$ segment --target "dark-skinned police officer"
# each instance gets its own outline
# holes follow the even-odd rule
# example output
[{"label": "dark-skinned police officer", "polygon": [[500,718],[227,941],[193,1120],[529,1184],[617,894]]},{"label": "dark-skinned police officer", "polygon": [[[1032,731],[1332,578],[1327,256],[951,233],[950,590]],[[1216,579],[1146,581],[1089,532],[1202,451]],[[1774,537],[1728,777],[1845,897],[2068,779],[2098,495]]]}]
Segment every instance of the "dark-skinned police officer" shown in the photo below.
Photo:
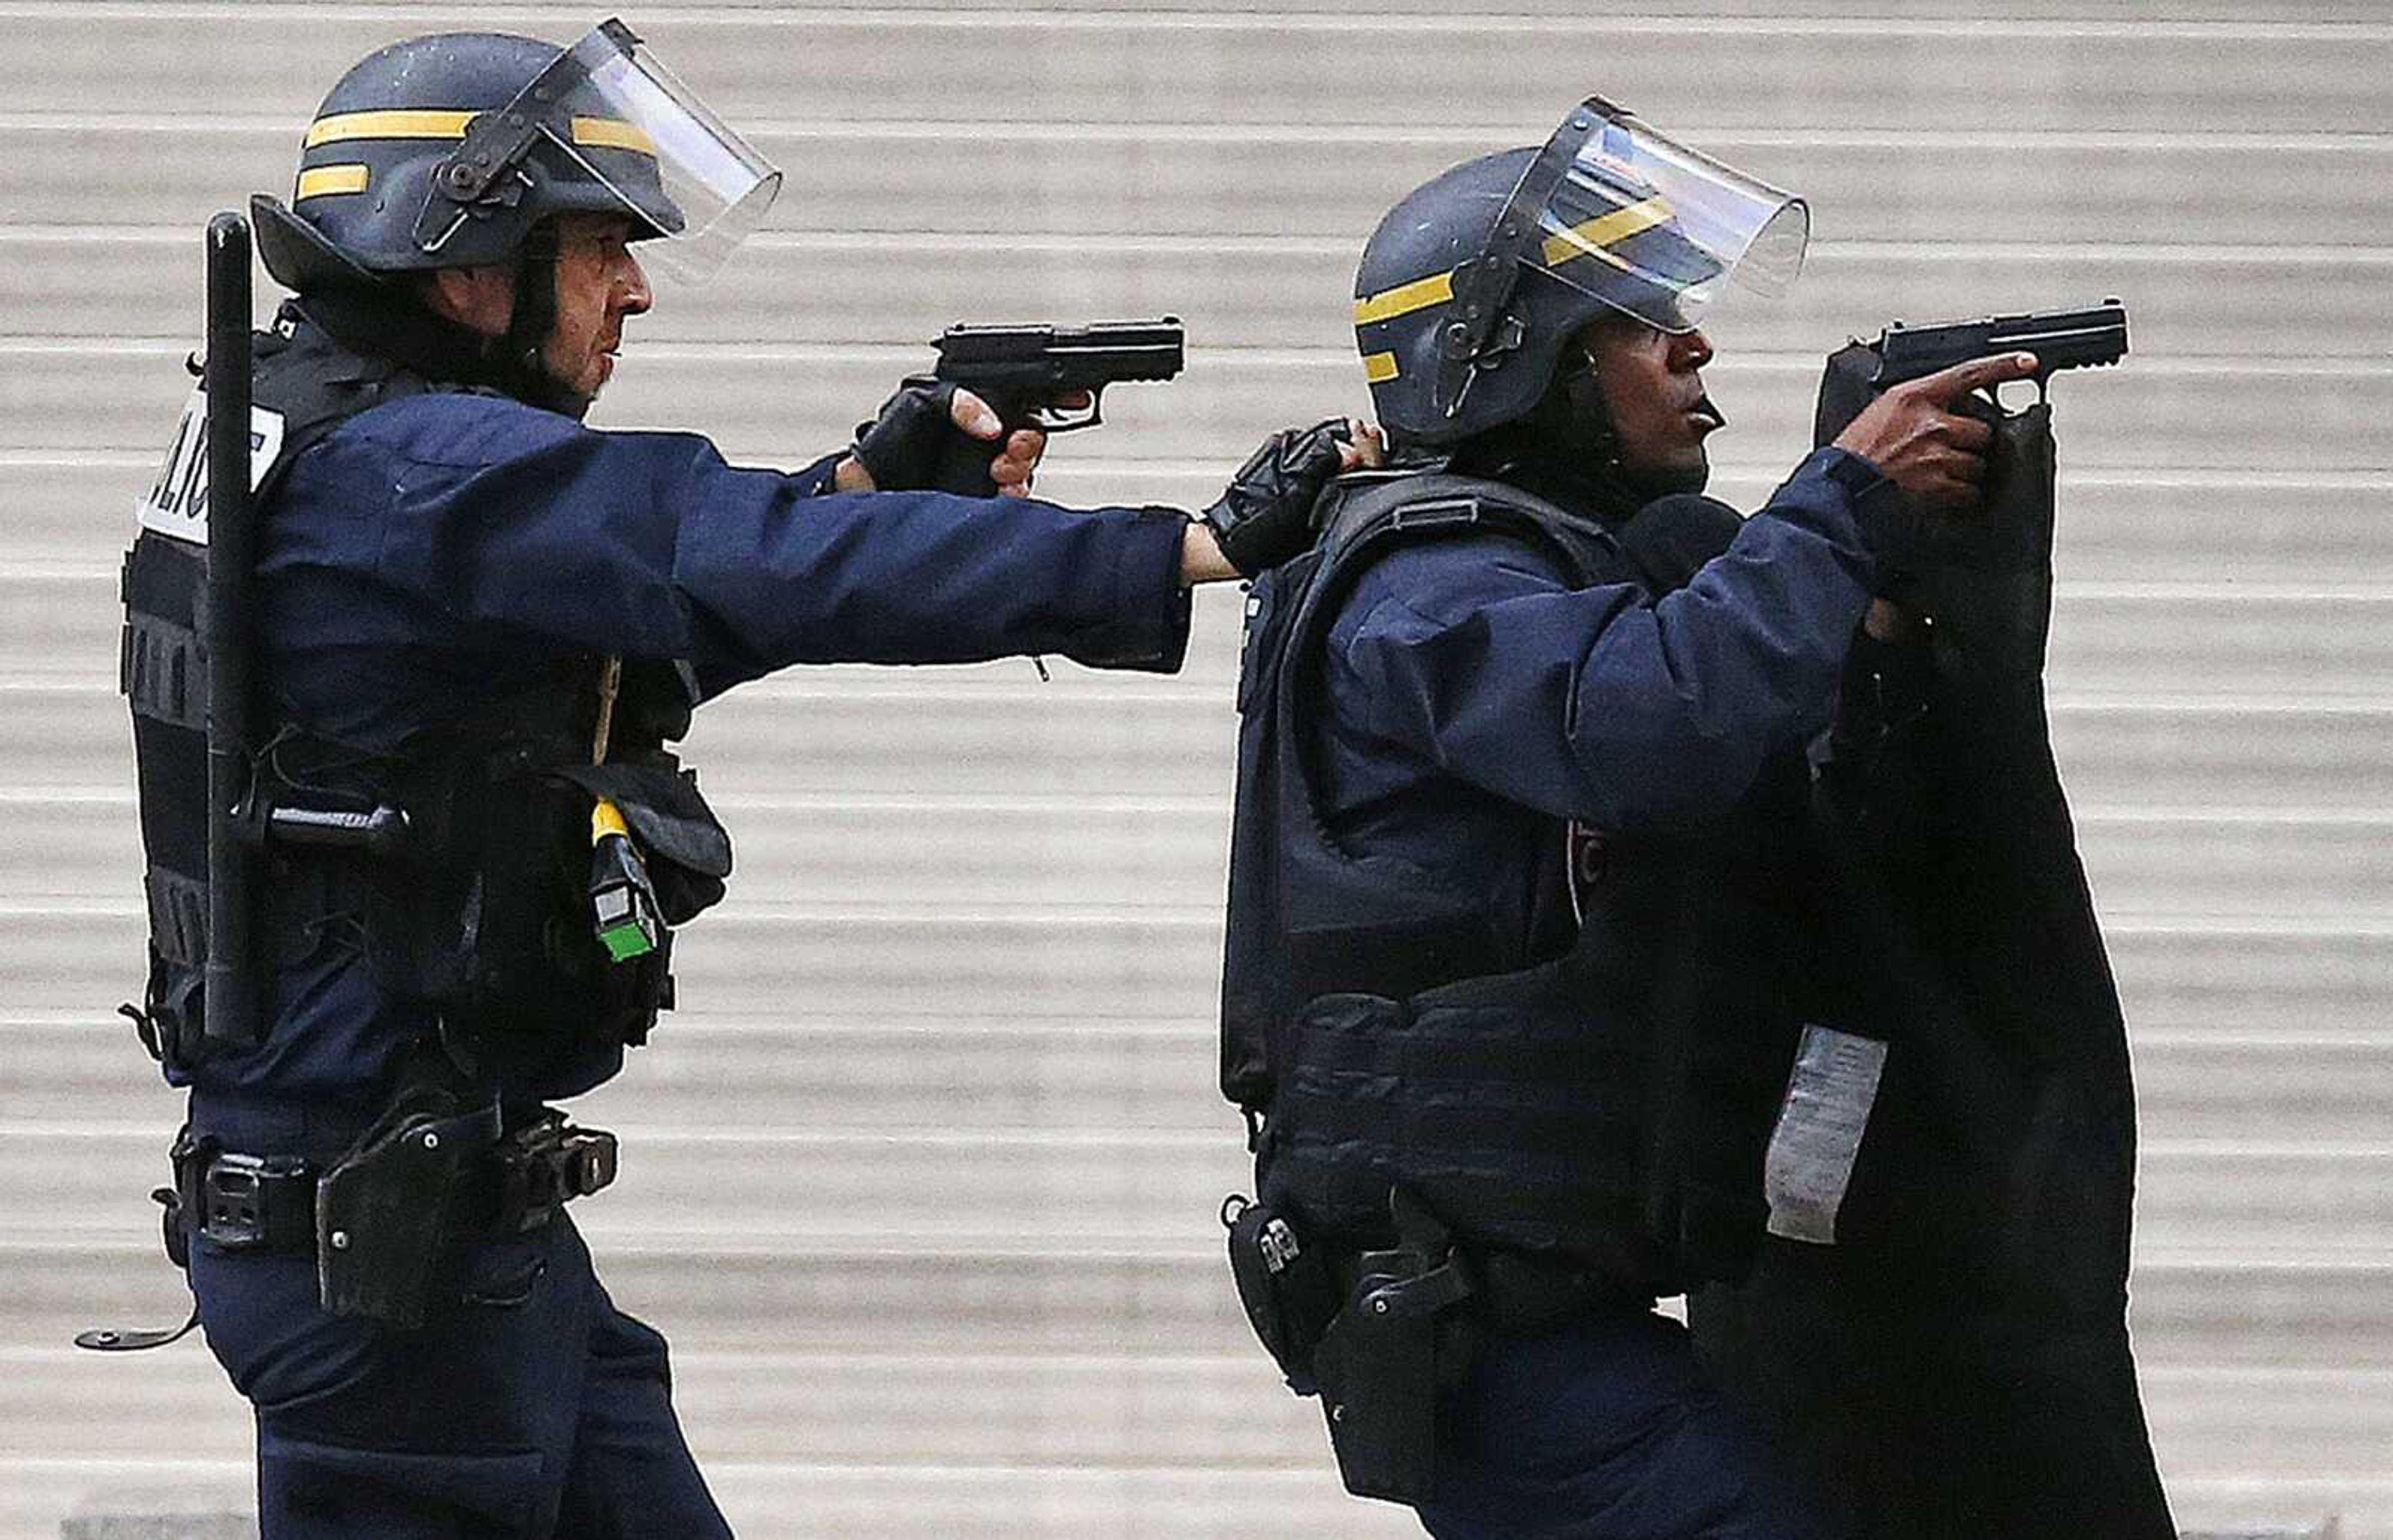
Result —
[{"label": "dark-skinned police officer", "polygon": [[[685,269],[716,263],[761,216],[779,176],[700,104],[627,29],[609,21],[569,50],[514,35],[443,34],[391,45],[351,69],[308,126],[293,202],[254,205],[266,266],[294,294],[255,346],[255,775],[244,804],[268,830],[255,928],[264,1007],[254,1043],[203,1035],[204,786],[198,645],[204,527],[163,476],[127,568],[126,683],[134,711],[152,936],[140,1031],[190,1097],[168,1216],[212,1350],[255,1409],[265,1536],[694,1536],[727,1533],[671,1409],[664,1340],[612,1306],[562,1205],[611,1177],[613,1142],[543,1107],[608,1078],[670,1003],[670,930],[722,895],[730,843],[671,752],[696,703],[791,662],[944,662],[1054,652],[1099,668],[1176,669],[1185,644],[1188,585],[1283,555],[1346,450],[1325,430],[1275,438],[1203,521],[1166,508],[1066,509],[917,489],[962,428],[994,439],[996,418],[970,395],[901,390],[858,446],[791,474],[732,467],[700,436],[590,430],[578,419],[612,372],[625,320],[650,306],[639,252]],[[1044,440],[1031,433],[987,445],[992,480],[1020,493]]]},{"label": "dark-skinned police officer", "polygon": [[[1970,392],[2031,372],[2023,354],[1980,360],[1885,393],[1746,519],[1700,495],[1720,412],[1705,392],[1702,308],[1730,274],[1765,290],[1793,277],[1809,233],[1805,205],[1590,98],[1546,144],[1465,162],[1406,196],[1368,241],[1356,280],[1355,333],[1392,456],[1389,469],[1344,476],[1326,497],[1317,547],[1259,579],[1249,605],[1223,995],[1223,1090],[1249,1116],[1259,1191],[1223,1208],[1248,1313],[1298,1390],[1319,1393],[1349,1490],[1410,1503],[1441,1540],[1677,1540],[1838,1533],[1720,1396],[1656,1299],[1746,1267],[1762,1231],[1762,1159],[1805,1019],[1807,747],[1837,716],[1840,678],[1899,676],[1908,617],[1874,594],[1880,542],[1903,517],[1971,518],[1990,428],[1955,405]],[[1825,1117],[1804,1158],[1832,1164],[1837,1118]],[[1873,710],[1872,691],[1846,691],[1847,715]]]}]

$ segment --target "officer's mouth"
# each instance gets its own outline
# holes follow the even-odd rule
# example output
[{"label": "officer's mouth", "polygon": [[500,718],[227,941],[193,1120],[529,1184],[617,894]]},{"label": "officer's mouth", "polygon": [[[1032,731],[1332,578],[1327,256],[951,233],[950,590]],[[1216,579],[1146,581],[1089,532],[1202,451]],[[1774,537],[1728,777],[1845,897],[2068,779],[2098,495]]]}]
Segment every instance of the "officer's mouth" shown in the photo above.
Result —
[{"label": "officer's mouth", "polygon": [[1688,409],[1686,415],[1700,435],[1706,435],[1723,426],[1725,423],[1724,415],[1706,395]]}]

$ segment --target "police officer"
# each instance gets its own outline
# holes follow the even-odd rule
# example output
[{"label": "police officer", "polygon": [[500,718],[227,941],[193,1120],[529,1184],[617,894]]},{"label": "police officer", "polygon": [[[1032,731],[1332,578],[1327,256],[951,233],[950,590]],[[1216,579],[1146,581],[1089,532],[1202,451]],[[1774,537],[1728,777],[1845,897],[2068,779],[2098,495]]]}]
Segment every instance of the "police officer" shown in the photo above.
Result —
[{"label": "police officer", "polygon": [[730,842],[670,751],[696,703],[793,661],[934,662],[1055,652],[1094,666],[1170,671],[1185,647],[1188,584],[1257,568],[1302,534],[1315,494],[1345,453],[1327,432],[1275,437],[1202,521],[1160,507],[1089,510],[911,490],[965,431],[983,438],[993,481],[1022,493],[1042,439],[1009,437],[970,394],[903,389],[857,447],[791,474],[730,467],[702,437],[590,430],[578,420],[613,371],[626,320],[650,307],[642,257],[686,271],[716,263],[761,216],[779,179],[626,29],[608,21],[571,48],[487,33],[422,36],[374,52],[340,79],[307,129],[293,204],[255,203],[260,253],[293,297],[255,347],[258,538],[254,775],[241,812],[265,852],[255,934],[264,1007],[251,1035],[203,1031],[203,550],[180,460],[151,495],[127,570],[126,685],[134,708],[152,941],[139,1029],[190,1099],[167,1216],[211,1347],[255,1409],[265,1535],[704,1535],[728,1533],[675,1423],[661,1337],[612,1306],[562,1205],[610,1179],[614,1144],[543,1106],[608,1079],[671,1002],[671,932],[722,894]]},{"label": "police officer", "polygon": [[1746,1266],[1761,1229],[1761,1156],[1807,1004],[1789,996],[1810,932],[1804,745],[1829,725],[1846,672],[1895,679],[1916,633],[1879,583],[1879,546],[1909,519],[1970,517],[1991,430],[1955,403],[2033,367],[2025,355],[1981,360],[1885,393],[1746,519],[1701,496],[1720,411],[1705,390],[1702,308],[1729,276],[1767,291],[1794,276],[1809,232],[1804,204],[1591,98],[1544,145],[1470,160],[1415,190],[1386,215],[1361,256],[1353,322],[1393,463],[1340,478],[1325,502],[1320,544],[1258,581],[1249,611],[1223,996],[1223,1089],[1249,1116],[1259,1192],[1224,1208],[1242,1299],[1296,1390],[1319,1392],[1349,1490],[1409,1502],[1443,1538],[1809,1536],[1835,1532],[1721,1399],[1655,1299]]}]

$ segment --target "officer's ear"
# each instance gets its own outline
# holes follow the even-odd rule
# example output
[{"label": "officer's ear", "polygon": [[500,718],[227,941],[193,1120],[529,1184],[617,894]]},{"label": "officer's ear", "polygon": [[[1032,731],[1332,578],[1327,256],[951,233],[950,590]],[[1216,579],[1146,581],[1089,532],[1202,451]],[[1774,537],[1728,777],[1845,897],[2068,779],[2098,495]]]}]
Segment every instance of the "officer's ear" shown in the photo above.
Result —
[{"label": "officer's ear", "polygon": [[513,271],[503,266],[491,265],[438,269],[421,278],[418,297],[425,308],[475,333],[492,337],[504,335],[513,313],[515,284]]}]

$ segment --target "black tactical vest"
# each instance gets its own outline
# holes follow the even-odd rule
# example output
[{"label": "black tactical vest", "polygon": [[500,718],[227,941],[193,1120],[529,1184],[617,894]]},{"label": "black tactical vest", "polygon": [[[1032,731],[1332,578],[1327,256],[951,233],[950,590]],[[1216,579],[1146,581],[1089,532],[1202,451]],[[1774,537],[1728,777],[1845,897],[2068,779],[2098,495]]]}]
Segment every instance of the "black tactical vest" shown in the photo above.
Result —
[{"label": "black tactical vest", "polygon": [[1601,526],[1506,484],[1444,474],[1345,477],[1334,489],[1315,550],[1256,582],[1248,607],[1223,1006],[1222,1089],[1255,1126],[1259,1194],[1320,1231],[1365,1243],[1384,1233],[1390,1184],[1408,1186],[1460,1235],[1480,1245],[1562,1255],[1661,1294],[1688,1277],[1736,1272],[1759,1233],[1761,1155],[1797,1030],[1777,958],[1731,954],[1769,932],[1775,848],[1762,831],[1803,825],[1804,766],[1781,762],[1720,829],[1683,839],[1606,839],[1602,881],[1588,885],[1577,939],[1559,957],[1525,958],[1521,938],[1492,935],[1484,900],[1399,857],[1348,849],[1322,817],[1318,755],[1324,642],[1363,570],[1406,542],[1493,532],[1539,549],[1576,586],[1655,583]]},{"label": "black tactical vest", "polygon": [[[552,1054],[561,1038],[638,1043],[671,998],[670,944],[623,964],[611,963],[593,930],[590,894],[593,794],[615,800],[645,851],[667,922],[686,920],[720,897],[730,862],[728,840],[664,743],[685,732],[693,698],[685,672],[673,665],[627,663],[611,706],[607,763],[591,763],[606,660],[595,656],[564,664],[538,688],[386,752],[369,752],[309,733],[265,681],[252,720],[260,722],[243,826],[269,853],[261,878],[261,968],[290,960],[330,926],[353,938],[384,989],[438,1013],[445,1029],[490,1051],[496,1063]],[[207,903],[206,662],[199,621],[205,598],[204,474],[198,450],[205,403],[194,397],[125,562],[120,683],[132,711],[150,935],[141,1031],[151,1051],[177,1069],[201,1056]],[[255,337],[254,479],[264,517],[292,461],[358,412],[440,386],[394,362],[351,350],[287,308],[274,331]],[[333,812],[403,811],[405,838],[381,854],[292,844],[269,835],[272,810],[297,806]]]}]

